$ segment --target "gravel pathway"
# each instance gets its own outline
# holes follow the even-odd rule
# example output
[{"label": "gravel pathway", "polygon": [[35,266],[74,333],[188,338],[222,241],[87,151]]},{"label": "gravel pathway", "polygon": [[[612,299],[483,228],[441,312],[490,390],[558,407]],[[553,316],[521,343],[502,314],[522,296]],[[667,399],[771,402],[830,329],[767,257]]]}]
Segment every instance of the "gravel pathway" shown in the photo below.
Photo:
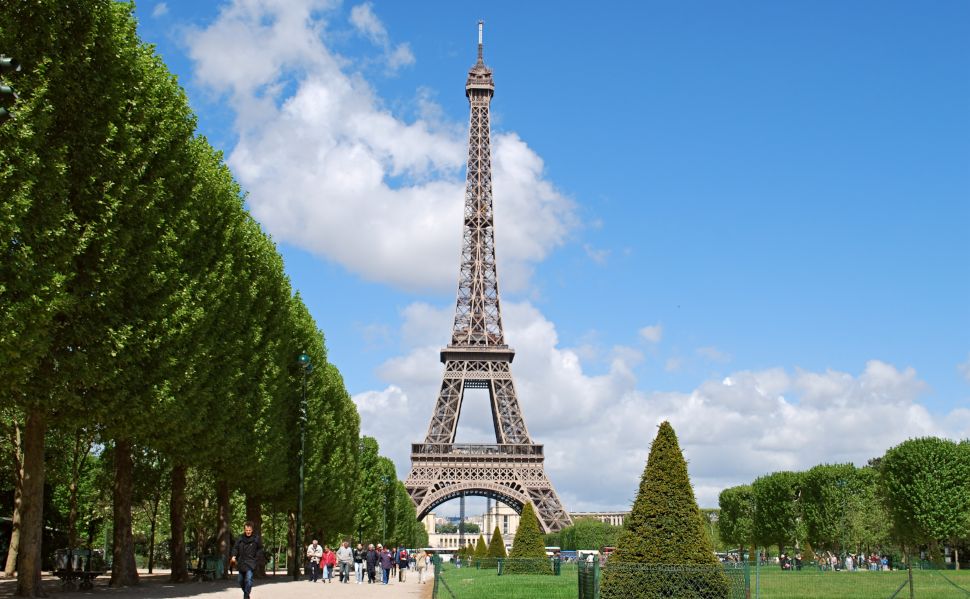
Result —
[{"label": "gravel pathway", "polygon": [[[418,585],[416,573],[409,570],[407,581],[402,583],[395,580],[388,585],[374,584],[311,583],[305,580],[296,581],[281,575],[258,580],[253,588],[252,599],[319,599],[323,598],[374,599],[431,599],[432,580]],[[52,597],[66,599],[77,597],[99,597],[110,599],[241,599],[242,593],[235,581],[193,582],[178,585],[167,582],[167,572],[152,575],[142,574],[140,584],[136,587],[116,589],[107,586],[107,579],[97,581],[93,590],[85,591],[63,591],[59,580],[49,576],[44,577],[44,589]],[[16,580],[0,579],[0,599],[14,598]]]}]

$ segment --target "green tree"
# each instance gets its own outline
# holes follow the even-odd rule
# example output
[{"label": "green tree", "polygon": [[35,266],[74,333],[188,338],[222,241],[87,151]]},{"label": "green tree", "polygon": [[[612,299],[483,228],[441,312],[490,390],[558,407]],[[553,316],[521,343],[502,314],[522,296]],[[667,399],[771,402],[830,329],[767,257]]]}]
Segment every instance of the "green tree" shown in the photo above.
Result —
[{"label": "green tree", "polygon": [[781,471],[760,477],[753,482],[752,490],[755,506],[753,521],[754,540],[761,546],[777,545],[780,552],[784,552],[785,548],[796,543],[800,518],[800,510],[798,501],[800,492],[800,474],[795,472]]},{"label": "green tree", "polygon": [[474,554],[474,558],[476,561],[483,560],[488,557],[488,548],[485,540],[483,534],[479,534],[477,542],[475,546]]},{"label": "green tree", "polygon": [[845,548],[850,539],[850,516],[857,507],[858,499],[862,489],[862,481],[855,466],[851,464],[843,464],[831,465],[826,464],[816,466],[803,473],[801,478],[799,503],[807,531],[808,539],[814,548],[820,548],[839,552]]},{"label": "green tree", "polygon": [[507,555],[504,539],[498,526],[496,526],[494,530],[490,541],[488,545],[488,549],[487,556],[490,558],[505,558]]},{"label": "green tree", "polygon": [[887,451],[880,465],[881,487],[891,519],[893,537],[909,551],[922,544],[930,545],[932,550],[941,541],[953,542],[970,534],[970,453],[966,445],[935,437],[924,437],[905,441]]},{"label": "green tree", "polygon": [[[666,593],[679,597],[726,597],[728,589],[726,580],[715,555],[691,486],[685,461],[672,425],[665,421],[660,426],[651,448],[637,495],[611,559],[619,567],[609,569],[603,577],[603,597],[648,596],[650,592]],[[654,575],[631,577],[624,564],[688,566],[693,568],[672,580]]]},{"label": "green tree", "polygon": [[719,496],[719,531],[721,539],[726,543],[740,548],[743,554],[744,550],[752,546],[754,537],[753,526],[754,500],[751,485],[741,485],[724,489]]},{"label": "green tree", "polygon": [[513,541],[503,572],[511,574],[551,574],[551,569],[545,553],[544,535],[533,507],[531,503],[526,503],[523,507],[516,532]]},{"label": "green tree", "polygon": [[558,542],[554,543],[564,550],[597,549],[606,546],[615,546],[623,528],[591,518],[579,518],[574,520],[574,524],[561,530],[558,534]]}]

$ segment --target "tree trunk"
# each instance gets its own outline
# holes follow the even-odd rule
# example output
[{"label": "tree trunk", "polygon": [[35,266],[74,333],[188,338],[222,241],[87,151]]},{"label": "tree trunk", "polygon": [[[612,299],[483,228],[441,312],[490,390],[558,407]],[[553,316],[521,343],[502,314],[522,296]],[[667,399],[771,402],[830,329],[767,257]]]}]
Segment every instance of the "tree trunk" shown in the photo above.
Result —
[{"label": "tree trunk", "polygon": [[224,568],[223,575],[227,578],[229,569],[230,533],[229,527],[230,519],[230,494],[228,481],[223,478],[219,478],[216,483],[218,520],[217,525],[217,543],[219,554],[223,556],[223,562]]},{"label": "tree trunk", "polygon": [[132,521],[133,465],[131,441],[127,439],[116,440],[114,469],[115,475],[113,490],[113,538],[114,542],[112,572],[110,584],[113,587],[138,585],[138,576],[134,552],[134,544],[132,532]]},{"label": "tree trunk", "polygon": [[[245,500],[246,516],[246,520],[253,523],[254,530],[254,534],[258,537],[262,538],[261,532],[262,524],[262,515],[261,502],[259,498],[248,493]],[[265,539],[263,539],[264,551],[264,558],[257,561],[257,566],[253,576],[262,578],[266,576],[266,562],[265,558],[266,548]]]},{"label": "tree trunk", "polygon": [[299,573],[299,567],[294,547],[296,540],[296,533],[295,512],[289,512],[288,517],[288,533],[287,537],[288,541],[286,552],[287,558],[287,570],[289,575],[293,577],[298,577]]},{"label": "tree trunk", "polygon": [[11,528],[11,535],[4,572],[6,578],[12,577],[16,569],[21,530],[21,508],[24,471],[23,452],[20,423],[15,419],[10,434],[10,439],[13,449],[12,453],[14,470],[14,501]]},{"label": "tree trunk", "polygon": [[44,478],[45,477],[44,446],[47,426],[46,415],[43,410],[35,408],[27,411],[25,422],[23,445],[23,472],[21,506],[21,533],[18,560],[18,574],[17,595],[23,597],[44,597],[40,582],[42,563]]},{"label": "tree trunk", "polygon": [[954,543],[953,550],[953,559],[955,567],[955,570],[960,570],[959,555],[956,543]]},{"label": "tree trunk", "polygon": [[187,470],[187,465],[174,462],[171,475],[171,490],[170,513],[171,539],[170,545],[171,563],[171,569],[170,582],[187,582],[189,577],[186,561],[185,524],[185,497]]}]

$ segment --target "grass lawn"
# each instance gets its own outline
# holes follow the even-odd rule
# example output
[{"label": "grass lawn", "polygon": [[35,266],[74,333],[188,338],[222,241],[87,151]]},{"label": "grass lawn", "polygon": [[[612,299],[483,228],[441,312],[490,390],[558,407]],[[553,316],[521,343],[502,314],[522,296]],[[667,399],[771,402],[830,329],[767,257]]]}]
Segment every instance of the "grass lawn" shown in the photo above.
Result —
[{"label": "grass lawn", "polygon": [[[805,570],[798,572],[785,572],[775,568],[767,568],[760,571],[759,598],[764,599],[833,599],[850,597],[854,599],[888,599],[907,579],[907,571],[885,572],[881,571],[835,572],[829,571]],[[970,592],[970,571],[949,571],[913,570],[914,596],[919,599],[966,599],[970,594],[953,586],[947,579]],[[897,595],[897,599],[909,599],[909,589],[905,588]],[[756,577],[753,570],[751,574],[752,597],[755,596]]]},{"label": "grass lawn", "polygon": [[[906,571],[886,572],[840,572],[805,570],[798,572],[785,572],[771,567],[760,570],[758,584],[760,593],[756,595],[756,572],[751,570],[751,597],[761,599],[888,599],[907,578]],[[525,575],[512,575],[498,576],[495,569],[478,570],[468,567],[457,569],[450,564],[443,564],[442,585],[439,589],[438,599],[509,599],[575,599],[579,595],[576,565],[563,564],[561,576]],[[916,599],[968,599],[970,593],[955,587],[947,579],[970,592],[970,571],[917,571],[913,573]],[[899,592],[896,599],[909,599],[908,587]]]},{"label": "grass lawn", "polygon": [[439,586],[438,595],[439,599],[451,599],[452,595],[457,599],[576,599],[578,595],[578,575],[575,565],[563,564],[560,576],[520,574],[497,576],[497,569],[488,569],[478,570],[473,567],[464,567],[457,570],[450,562],[442,565],[442,582],[447,584],[447,590],[443,586]]}]

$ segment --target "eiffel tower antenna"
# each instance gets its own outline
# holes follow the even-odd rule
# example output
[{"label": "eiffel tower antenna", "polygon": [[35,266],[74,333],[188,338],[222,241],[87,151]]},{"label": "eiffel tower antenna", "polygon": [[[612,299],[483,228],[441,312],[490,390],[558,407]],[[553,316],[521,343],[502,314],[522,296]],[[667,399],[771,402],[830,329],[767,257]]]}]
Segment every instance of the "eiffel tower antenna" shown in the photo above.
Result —
[{"label": "eiffel tower antenna", "polygon": [[[470,107],[470,118],[466,186],[462,228],[463,234],[456,307],[451,342],[439,354],[445,369],[439,393],[424,442],[412,445],[412,467],[405,484],[421,519],[443,502],[468,495],[477,495],[500,501],[520,512],[526,503],[532,503],[545,532],[556,531],[572,523],[544,471],[543,446],[532,442],[518,401],[510,367],[516,353],[505,342],[501,317],[495,251],[491,166],[489,110],[495,87],[492,72],[483,61],[483,21],[479,21],[478,59],[469,71],[465,91]],[[455,444],[455,438],[464,389],[488,389],[496,444]]]}]

